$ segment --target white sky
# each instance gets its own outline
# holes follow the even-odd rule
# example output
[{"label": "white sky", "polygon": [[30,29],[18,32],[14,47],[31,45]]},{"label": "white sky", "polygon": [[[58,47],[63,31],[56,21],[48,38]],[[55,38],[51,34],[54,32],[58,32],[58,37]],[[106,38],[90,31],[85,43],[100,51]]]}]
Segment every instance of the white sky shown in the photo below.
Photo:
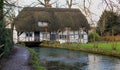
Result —
[{"label": "white sky", "polygon": [[[95,14],[93,15],[92,16],[93,20],[98,21],[100,16],[102,13],[104,9],[105,5],[101,4],[100,4],[102,0],[90,0],[92,1],[91,5],[89,9],[91,9],[89,10]],[[18,0],[18,5],[21,6],[30,6],[32,3],[37,2],[39,1],[35,0]],[[76,8],[83,7],[83,0],[72,0],[75,1],[80,4],[78,5],[80,6],[76,5],[78,6],[73,6],[73,8]],[[62,5],[65,5],[65,0],[59,0],[58,2],[60,7],[64,7],[64,8],[66,7]],[[55,1],[57,0],[51,0],[51,3]],[[87,2],[86,5],[88,5]],[[117,0],[112,0],[115,1]],[[52,7],[54,7],[53,5]],[[44,0],[42,0],[42,1],[43,1]]]}]

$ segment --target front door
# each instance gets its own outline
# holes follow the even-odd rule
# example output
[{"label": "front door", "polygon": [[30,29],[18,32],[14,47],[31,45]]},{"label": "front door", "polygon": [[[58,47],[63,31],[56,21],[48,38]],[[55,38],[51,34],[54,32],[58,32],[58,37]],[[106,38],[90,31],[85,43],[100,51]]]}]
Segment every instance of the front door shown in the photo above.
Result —
[{"label": "front door", "polygon": [[40,41],[40,32],[34,32],[34,40],[36,41]]}]

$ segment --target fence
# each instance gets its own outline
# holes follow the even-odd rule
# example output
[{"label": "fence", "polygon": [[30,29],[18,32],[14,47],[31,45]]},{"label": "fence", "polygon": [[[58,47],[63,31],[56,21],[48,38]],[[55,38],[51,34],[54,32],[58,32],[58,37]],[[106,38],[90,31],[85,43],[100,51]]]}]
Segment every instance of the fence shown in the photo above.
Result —
[{"label": "fence", "polygon": [[3,43],[1,46],[0,44],[0,59],[2,57],[5,52],[1,49],[5,46],[4,45]]}]

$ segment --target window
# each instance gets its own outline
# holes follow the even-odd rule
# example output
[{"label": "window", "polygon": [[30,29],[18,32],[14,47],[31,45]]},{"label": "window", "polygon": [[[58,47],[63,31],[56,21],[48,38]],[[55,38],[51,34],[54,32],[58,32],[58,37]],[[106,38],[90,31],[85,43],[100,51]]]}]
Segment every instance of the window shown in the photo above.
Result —
[{"label": "window", "polygon": [[60,35],[60,39],[66,39],[66,35]]},{"label": "window", "polygon": [[38,26],[41,27],[47,27],[48,25],[48,23],[46,22],[38,22]]},{"label": "window", "polygon": [[82,38],[84,38],[84,34],[82,34]]},{"label": "window", "polygon": [[26,32],[26,36],[28,37],[32,37],[32,32]]},{"label": "window", "polygon": [[62,39],[62,35],[60,35],[60,39]]}]

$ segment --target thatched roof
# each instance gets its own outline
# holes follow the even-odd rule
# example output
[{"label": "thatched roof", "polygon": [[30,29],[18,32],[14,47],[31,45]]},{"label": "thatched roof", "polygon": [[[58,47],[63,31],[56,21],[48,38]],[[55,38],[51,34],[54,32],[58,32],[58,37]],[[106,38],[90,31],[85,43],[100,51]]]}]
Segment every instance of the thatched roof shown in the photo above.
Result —
[{"label": "thatched roof", "polygon": [[59,29],[64,29],[66,27],[71,27],[72,30],[77,30],[81,27],[86,27],[84,28],[89,29],[89,25],[86,18],[81,12],[79,9],[70,9],[66,8],[68,9],[64,8],[48,8],[32,7],[27,7],[25,8],[21,11],[17,17],[14,22],[15,24],[16,30],[19,31],[45,31],[45,28],[41,27],[38,26],[38,22],[42,21],[43,22],[47,22],[49,23],[47,29],[48,27],[48,31],[57,31]]}]

